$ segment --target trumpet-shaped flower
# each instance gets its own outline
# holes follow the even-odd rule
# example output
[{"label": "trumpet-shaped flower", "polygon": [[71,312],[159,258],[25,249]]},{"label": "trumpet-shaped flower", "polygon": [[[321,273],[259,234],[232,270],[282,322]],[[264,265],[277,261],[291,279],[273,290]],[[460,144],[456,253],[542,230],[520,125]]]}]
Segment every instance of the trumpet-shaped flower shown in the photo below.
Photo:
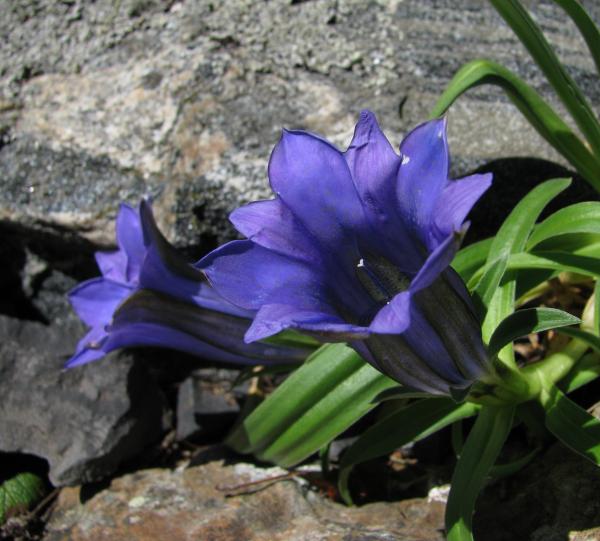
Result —
[{"label": "trumpet-shaped flower", "polygon": [[149,203],[143,201],[138,211],[122,203],[117,218],[116,228],[118,251],[96,253],[96,260],[103,276],[83,282],[69,293],[70,300],[79,317],[91,328],[78,345],[75,354],[66,365],[70,367],[93,361],[118,348],[137,346],[155,346],[171,348],[214,360],[237,363],[286,362],[301,360],[307,354],[306,350],[261,344],[244,344],[243,336],[254,313],[233,305],[218,295],[210,286],[201,272],[189,265],[165,239],[156,226]]},{"label": "trumpet-shaped flower", "polygon": [[400,383],[433,394],[448,394],[453,388],[464,389],[485,371],[489,364],[481,338],[480,326],[464,284],[449,266],[466,230],[465,215],[491,183],[491,175],[473,175],[458,181],[448,179],[449,161],[445,119],[434,120],[420,125],[405,138],[397,155],[380,129],[372,112],[362,112],[350,145],[344,153],[324,139],[302,131],[285,131],[273,152],[269,164],[269,178],[275,199],[255,202],[234,211],[229,219],[248,240],[234,241],[219,248],[199,262],[215,289],[225,298],[243,309],[258,310],[245,338],[251,343],[290,327],[320,336],[326,341],[347,341],[371,364]]}]

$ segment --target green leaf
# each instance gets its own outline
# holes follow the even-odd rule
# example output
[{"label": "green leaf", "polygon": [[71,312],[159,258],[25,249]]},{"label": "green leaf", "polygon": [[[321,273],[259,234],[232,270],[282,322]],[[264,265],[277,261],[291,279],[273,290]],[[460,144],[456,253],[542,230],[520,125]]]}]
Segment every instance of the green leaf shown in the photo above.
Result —
[{"label": "green leaf", "polygon": [[416,390],[409,387],[399,385],[399,386],[389,388],[379,394],[374,400],[379,403],[391,400],[404,400],[418,398],[430,398],[432,394],[425,392]]},{"label": "green leaf", "polygon": [[[508,261],[506,271],[533,270],[550,270],[560,272],[566,271],[586,275],[595,278],[600,278],[600,262],[599,258],[600,250],[600,244],[594,245],[578,250],[579,253],[571,253],[559,251],[542,251],[530,253],[523,252],[511,255]],[[469,285],[474,281],[480,278],[477,272],[473,277]]]},{"label": "green leaf", "polygon": [[527,245],[527,251],[529,251],[538,244],[548,239],[566,234],[583,233],[600,233],[600,202],[588,201],[568,206],[554,213],[542,222],[536,226],[529,239]]},{"label": "green leaf", "polygon": [[317,348],[322,344],[312,337],[306,335],[292,329],[287,329],[275,335],[262,340],[262,342],[291,347]]},{"label": "green leaf", "polygon": [[479,59],[465,64],[455,75],[434,107],[431,118],[440,117],[460,95],[472,88],[484,84],[492,84],[500,87],[539,134],[571,163],[588,183],[600,192],[600,159],[592,154],[585,145],[537,92],[511,71],[499,64],[488,60]]},{"label": "green leaf", "polygon": [[600,338],[586,331],[579,328],[564,328],[562,329],[557,329],[557,331],[561,333],[581,341],[591,348],[597,352],[600,352]]},{"label": "green leaf", "polygon": [[566,312],[557,309],[549,308],[530,308],[516,311],[503,320],[494,332],[489,343],[489,354],[492,358],[506,345],[510,343],[517,338],[533,333],[547,330],[581,323],[580,319]]},{"label": "green leaf", "polygon": [[542,449],[542,447],[538,446],[533,449],[528,453],[521,457],[513,461],[506,463],[494,465],[490,470],[489,474],[494,480],[510,476],[519,471],[533,460]]},{"label": "green leaf", "polygon": [[452,478],[451,487],[446,509],[446,528],[448,541],[472,541],[472,516],[477,497],[511,429],[514,411],[514,407],[499,408],[484,406],[466,440]]},{"label": "green leaf", "polygon": [[515,207],[503,223],[493,240],[487,262],[494,260],[503,255],[510,255],[524,250],[529,236],[540,214],[549,202],[571,185],[571,179],[565,178],[558,178],[543,182],[531,190]]},{"label": "green leaf", "polygon": [[[530,191],[515,207],[503,223],[490,246],[489,263],[500,258],[507,258],[512,254],[523,251],[530,234],[540,213],[550,201],[569,186],[571,181],[567,179],[554,179],[543,182]],[[482,334],[485,341],[489,340],[493,332],[503,319],[507,317],[514,309],[516,286],[516,281],[513,276],[499,282],[499,286],[494,289],[491,300],[487,306],[487,312],[482,327]],[[507,347],[500,352],[499,358],[509,366],[514,366],[514,354],[511,347]]]},{"label": "green leaf", "polygon": [[600,376],[600,355],[596,352],[587,354],[580,358],[567,375],[561,379],[558,385],[561,390],[567,394],[589,383]]},{"label": "green leaf", "polygon": [[595,282],[594,293],[594,301],[593,324],[593,332],[598,336],[600,336],[600,280],[597,279]]},{"label": "green leaf", "polygon": [[353,503],[348,489],[348,478],[353,466],[359,463],[388,454],[403,445],[423,438],[458,420],[475,415],[479,409],[477,405],[467,402],[459,404],[448,398],[427,398],[407,405],[403,404],[394,412],[372,426],[361,435],[346,451],[342,457],[338,485],[341,495],[348,504]]},{"label": "green leaf", "polygon": [[38,501],[45,494],[45,485],[43,480],[33,473],[26,472],[20,473],[4,482],[0,486],[0,526],[11,514],[25,511]]},{"label": "green leaf", "polygon": [[[588,141],[595,155],[600,155],[600,126],[592,109],[580,89],[564,68],[538,26],[518,0],[491,0],[492,4],[516,34],[546,77]],[[595,47],[599,47],[596,42]]]},{"label": "green leaf", "polygon": [[452,266],[456,272],[460,275],[464,282],[467,283],[474,273],[484,265],[487,259],[490,247],[493,239],[489,238],[464,247],[458,251],[452,262]]},{"label": "green leaf", "polygon": [[548,390],[543,392],[540,399],[545,411],[545,423],[548,429],[562,442],[573,450],[596,464],[600,465],[600,421],[567,397],[557,387],[553,386]]},{"label": "green leaf", "polygon": [[578,28],[588,47],[590,53],[595,63],[597,72],[600,76],[600,31],[578,0],[555,0],[556,3],[567,12]]},{"label": "green leaf", "polygon": [[533,253],[520,253],[512,255],[508,262],[508,270],[529,269],[548,269],[555,270],[560,272],[567,271],[583,274],[593,277],[600,278],[600,260],[596,257],[591,257],[563,252],[544,251]]},{"label": "green leaf", "polygon": [[384,390],[398,384],[371,367],[353,350],[342,344],[328,344],[318,350],[280,386],[234,429],[227,439],[228,444],[240,453],[252,453],[262,460],[273,462],[284,467],[290,467],[317,451],[342,432],[376,405],[374,398]]},{"label": "green leaf", "polygon": [[477,276],[472,277],[471,281],[468,285],[468,289],[472,290],[473,300],[476,309],[479,315],[480,319],[484,319],[487,313],[491,301],[498,288],[506,270],[508,262],[508,255],[503,255],[484,268],[484,273],[473,288],[473,281]]}]

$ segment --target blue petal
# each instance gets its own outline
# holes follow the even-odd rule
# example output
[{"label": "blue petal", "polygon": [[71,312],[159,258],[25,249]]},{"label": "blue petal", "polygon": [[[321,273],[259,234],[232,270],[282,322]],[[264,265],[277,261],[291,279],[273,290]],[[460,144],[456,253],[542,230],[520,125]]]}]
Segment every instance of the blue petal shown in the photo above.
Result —
[{"label": "blue petal", "polygon": [[141,266],[146,252],[144,244],[139,213],[131,207],[125,204],[121,204],[118,213],[116,223],[116,232],[118,245],[127,257],[127,266],[125,275],[128,283],[136,283],[139,276]]},{"label": "blue petal", "polygon": [[111,321],[113,313],[118,306],[132,291],[131,287],[101,278],[94,278],[80,284],[69,292],[69,299],[74,309],[80,318],[90,327],[101,326],[105,325]]},{"label": "blue petal", "polygon": [[406,330],[410,324],[410,315],[411,291],[409,290],[398,294],[378,312],[371,322],[369,328],[373,333],[388,334],[400,334]]},{"label": "blue petal", "polygon": [[199,266],[205,271],[212,285],[221,295],[234,304],[255,311],[265,304],[287,304],[296,307],[300,310],[317,310],[326,303],[326,288],[316,273],[314,268],[298,260],[291,259],[257,245],[250,241],[233,241],[222,246],[209,254],[199,262]]},{"label": "blue petal", "polygon": [[411,313],[412,295],[432,284],[449,265],[460,245],[464,231],[448,236],[428,258],[411,283],[409,289],[398,294],[385,306],[378,312],[369,327],[372,332],[386,334],[400,334],[406,331],[411,323]]},{"label": "blue petal", "polygon": [[362,111],[355,131],[354,136],[345,156],[364,209],[366,216],[372,227],[365,241],[373,251],[375,243],[387,257],[406,272],[415,273],[423,261],[419,248],[412,237],[399,209],[396,191],[396,181],[401,161],[384,135],[378,125],[375,117],[370,111]]},{"label": "blue petal", "polygon": [[[140,290],[123,303],[115,315],[113,324],[109,328],[110,344],[129,345],[158,345],[218,360],[226,360],[230,362],[297,362],[304,359],[309,351],[299,348],[292,348],[259,343],[245,345],[243,337],[250,323],[249,319],[236,317],[204,308],[158,293],[146,290]],[[140,325],[148,326],[152,325],[158,333],[145,335],[139,333]]]},{"label": "blue petal", "polygon": [[324,247],[342,249],[349,243],[348,234],[364,229],[365,219],[360,201],[345,159],[342,153],[332,145],[321,139],[308,133],[297,131],[284,131],[282,138],[273,151],[269,165],[269,177],[273,190],[293,212],[296,217],[304,226]]},{"label": "blue petal", "polygon": [[319,251],[315,246],[315,239],[298,220],[281,199],[258,201],[237,209],[230,214],[230,219],[238,231],[257,244],[281,254],[315,263],[319,263],[321,259]]},{"label": "blue petal", "polygon": [[434,226],[431,231],[431,237],[428,241],[428,246],[431,251],[448,235],[453,231],[458,230],[473,206],[485,191],[490,187],[492,180],[492,174],[480,174],[449,182],[438,201],[434,213]]},{"label": "blue petal", "polygon": [[398,173],[397,191],[400,208],[402,213],[414,232],[423,242],[427,242],[427,231],[434,218],[434,210],[438,200],[448,181],[449,161],[445,118],[427,122],[414,129],[403,141],[400,148],[402,156],[402,164]]},{"label": "blue petal", "polygon": [[376,225],[384,227],[394,227],[397,223],[397,206],[395,189],[396,179],[401,161],[380,129],[372,112],[362,111],[352,141],[345,154],[345,158],[347,162],[363,205]]},{"label": "blue petal", "polygon": [[307,310],[302,310],[295,306],[280,304],[266,304],[259,310],[245,336],[246,342],[251,342],[269,337],[289,328],[311,332],[317,334],[327,341],[339,341],[356,340],[367,337],[369,333],[368,328],[354,325],[347,323],[334,313],[329,313]]},{"label": "blue petal", "polygon": [[76,353],[69,359],[65,365],[65,368],[71,368],[75,366],[79,366],[102,358],[106,353],[102,348],[106,341],[107,335],[103,327],[99,326],[91,329],[79,342],[76,349]]},{"label": "blue petal", "polygon": [[427,287],[435,281],[438,277],[450,264],[460,246],[470,223],[463,224],[461,229],[453,232],[442,241],[429,256],[417,275],[413,280],[410,287],[413,292],[418,291]]},{"label": "blue petal", "polygon": [[110,252],[95,252],[95,258],[102,275],[107,279],[124,284],[128,284],[127,274],[127,255],[121,250]]},{"label": "blue petal", "polygon": [[[169,287],[169,283],[162,283],[165,277],[171,275],[173,280],[178,279],[188,282],[188,286],[193,290],[196,284],[204,280],[203,274],[185,260],[174,246],[170,244],[157,227],[149,202],[142,200],[139,212],[145,248],[145,255],[143,265],[143,271],[147,270],[146,267],[151,267],[151,272],[155,272],[161,278],[142,284],[146,287],[161,290]],[[147,276],[146,280],[152,280],[152,276]],[[151,266],[147,262],[148,258],[152,262]]]}]

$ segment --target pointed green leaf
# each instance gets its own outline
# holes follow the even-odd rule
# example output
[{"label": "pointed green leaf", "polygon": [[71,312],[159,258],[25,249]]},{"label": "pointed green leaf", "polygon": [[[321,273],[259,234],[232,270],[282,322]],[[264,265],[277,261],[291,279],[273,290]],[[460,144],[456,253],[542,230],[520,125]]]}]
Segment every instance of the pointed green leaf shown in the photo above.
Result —
[{"label": "pointed green leaf", "polygon": [[432,119],[441,116],[459,96],[471,88],[484,84],[498,85],[507,95],[538,133],[571,163],[590,185],[600,192],[600,159],[592,154],[585,145],[537,92],[512,72],[501,65],[491,61],[479,59],[466,64],[457,72],[436,104],[431,114]]},{"label": "pointed green leaf", "polygon": [[579,328],[563,328],[556,330],[561,333],[581,341],[591,348],[597,352],[600,352],[600,338],[586,331]]},{"label": "pointed green leaf", "polygon": [[458,404],[448,398],[427,398],[408,405],[401,404],[397,411],[390,414],[364,432],[347,450],[342,457],[338,485],[342,496],[347,503],[352,503],[348,488],[348,477],[353,467],[357,464],[392,452],[403,445],[423,438],[458,420],[475,415],[479,409],[477,405],[469,403]]},{"label": "pointed green leaf", "polygon": [[233,430],[226,442],[240,453],[252,453],[263,460],[276,463],[284,467],[289,467],[317,451],[342,432],[376,405],[374,398],[384,390],[398,384],[371,367],[353,350],[342,344],[328,344],[318,350],[280,386]]},{"label": "pointed green leaf", "polygon": [[529,269],[548,269],[555,270],[560,272],[567,271],[588,275],[592,277],[600,278],[600,260],[596,257],[591,257],[563,252],[540,251],[533,253],[520,253],[512,255],[508,262],[508,270]]},{"label": "pointed green leaf", "polygon": [[472,541],[472,516],[477,497],[511,429],[514,411],[514,407],[496,408],[485,406],[481,411],[471,431],[468,436],[453,475],[446,510],[446,528],[448,541]]},{"label": "pointed green leaf", "polygon": [[550,308],[530,308],[516,311],[503,320],[494,332],[489,343],[489,354],[492,358],[506,345],[510,343],[517,338],[533,333],[547,330],[581,323],[580,319],[568,313],[561,310]]},{"label": "pointed green leaf", "polygon": [[565,69],[561,63],[540,29],[527,11],[518,0],[491,0],[492,4],[512,29],[523,44],[527,49],[546,77],[588,141],[595,154],[600,156],[600,125],[592,109],[578,86]]},{"label": "pointed green leaf", "polygon": [[[491,245],[488,260],[506,257],[524,250],[528,238],[540,213],[551,200],[570,185],[570,179],[554,179],[543,182],[530,191],[515,207],[503,223],[493,241]],[[503,319],[507,317],[514,309],[516,286],[516,281],[513,276],[503,280],[493,292],[482,327],[482,334],[485,341],[489,340],[493,332]],[[505,347],[499,354],[499,358],[509,366],[514,366],[514,354],[511,347]]]},{"label": "pointed green leaf", "polygon": [[600,465],[600,421],[563,394],[557,387],[554,386],[542,394],[541,401],[545,411],[545,423],[548,429],[562,442],[570,448],[596,464]]},{"label": "pointed green leaf", "polygon": [[596,279],[595,283],[594,292],[594,301],[593,324],[593,332],[598,336],[600,336],[600,280]]},{"label": "pointed green leaf", "polygon": [[555,0],[556,3],[567,12],[578,28],[588,47],[588,49],[595,63],[597,72],[600,76],[600,33],[599,29],[578,0]]},{"label": "pointed green leaf", "polygon": [[[566,271],[586,275],[595,278],[600,278],[600,260],[598,256],[600,253],[600,244],[590,246],[580,250],[576,254],[559,251],[542,251],[530,253],[520,252],[522,253],[512,254],[508,260],[506,271],[533,270],[550,270],[560,272]],[[471,283],[479,278],[479,272],[473,276]]]},{"label": "pointed green leaf", "polygon": [[493,240],[487,262],[497,259],[500,255],[507,255],[523,251],[537,219],[547,204],[571,184],[571,179],[565,178],[558,178],[543,182],[531,190],[515,207],[503,223]]},{"label": "pointed green leaf", "polygon": [[452,266],[461,277],[466,284],[474,273],[484,265],[488,257],[490,247],[493,239],[489,238],[464,247],[458,251],[452,262]]},{"label": "pointed green leaf", "polygon": [[527,251],[530,251],[533,247],[542,242],[553,237],[576,233],[600,233],[600,202],[592,201],[581,202],[559,210],[553,214],[536,226],[529,239],[527,245]]},{"label": "pointed green leaf", "polygon": [[0,525],[2,525],[8,516],[13,513],[26,511],[44,495],[45,489],[44,481],[38,476],[32,473],[26,472],[17,475],[3,482],[0,486]]},{"label": "pointed green leaf", "polygon": [[306,335],[292,329],[287,329],[273,336],[267,338],[261,341],[267,343],[284,346],[306,348],[317,348],[322,344],[312,337]]},{"label": "pointed green leaf", "polygon": [[507,267],[508,261],[508,255],[502,255],[490,264],[486,266],[482,275],[473,287],[473,281],[477,278],[476,274],[468,285],[468,289],[472,290],[473,300],[481,320],[485,317],[492,299],[499,286]]},{"label": "pointed green leaf", "polygon": [[508,463],[498,464],[494,465],[490,470],[489,474],[491,478],[498,479],[510,476],[521,470],[524,467],[529,464],[542,449],[543,448],[538,446],[533,449],[521,457]]},{"label": "pointed green leaf", "polygon": [[408,387],[397,385],[399,386],[392,387],[382,392],[375,398],[375,402],[382,402],[392,400],[403,400],[419,398],[430,398],[431,394]]},{"label": "pointed green leaf", "polygon": [[600,376],[600,355],[595,352],[584,355],[581,359],[579,359],[567,375],[559,381],[559,387],[563,392],[567,394],[585,385]]}]

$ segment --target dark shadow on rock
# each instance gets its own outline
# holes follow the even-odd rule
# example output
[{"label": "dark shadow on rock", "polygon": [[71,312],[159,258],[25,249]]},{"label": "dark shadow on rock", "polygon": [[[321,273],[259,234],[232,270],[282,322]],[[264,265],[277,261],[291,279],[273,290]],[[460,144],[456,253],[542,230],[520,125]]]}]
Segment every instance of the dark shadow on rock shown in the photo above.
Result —
[{"label": "dark shadow on rock", "polygon": [[110,487],[111,482],[111,478],[106,478],[95,482],[87,483],[82,485],[79,494],[81,504],[84,504],[91,499],[97,494],[102,491]]},{"label": "dark shadow on rock", "polygon": [[600,502],[598,495],[600,488],[600,469],[557,442],[518,474],[488,486],[479,497],[474,518],[474,538],[483,541],[527,540],[536,541],[565,541],[579,538],[575,532],[583,532],[581,539],[598,539],[589,531],[600,527]]},{"label": "dark shadow on rock", "polygon": [[47,479],[49,468],[48,462],[44,459],[35,455],[23,453],[4,453],[0,452],[0,484],[20,473],[25,472],[34,473],[43,479]]},{"label": "dark shadow on rock", "polygon": [[4,262],[0,271],[0,314],[24,320],[43,322],[47,324],[55,318],[57,309],[63,309],[69,305],[65,295],[77,282],[99,274],[93,257],[94,245],[77,235],[63,231],[34,231],[6,222],[0,222],[0,259]]}]

